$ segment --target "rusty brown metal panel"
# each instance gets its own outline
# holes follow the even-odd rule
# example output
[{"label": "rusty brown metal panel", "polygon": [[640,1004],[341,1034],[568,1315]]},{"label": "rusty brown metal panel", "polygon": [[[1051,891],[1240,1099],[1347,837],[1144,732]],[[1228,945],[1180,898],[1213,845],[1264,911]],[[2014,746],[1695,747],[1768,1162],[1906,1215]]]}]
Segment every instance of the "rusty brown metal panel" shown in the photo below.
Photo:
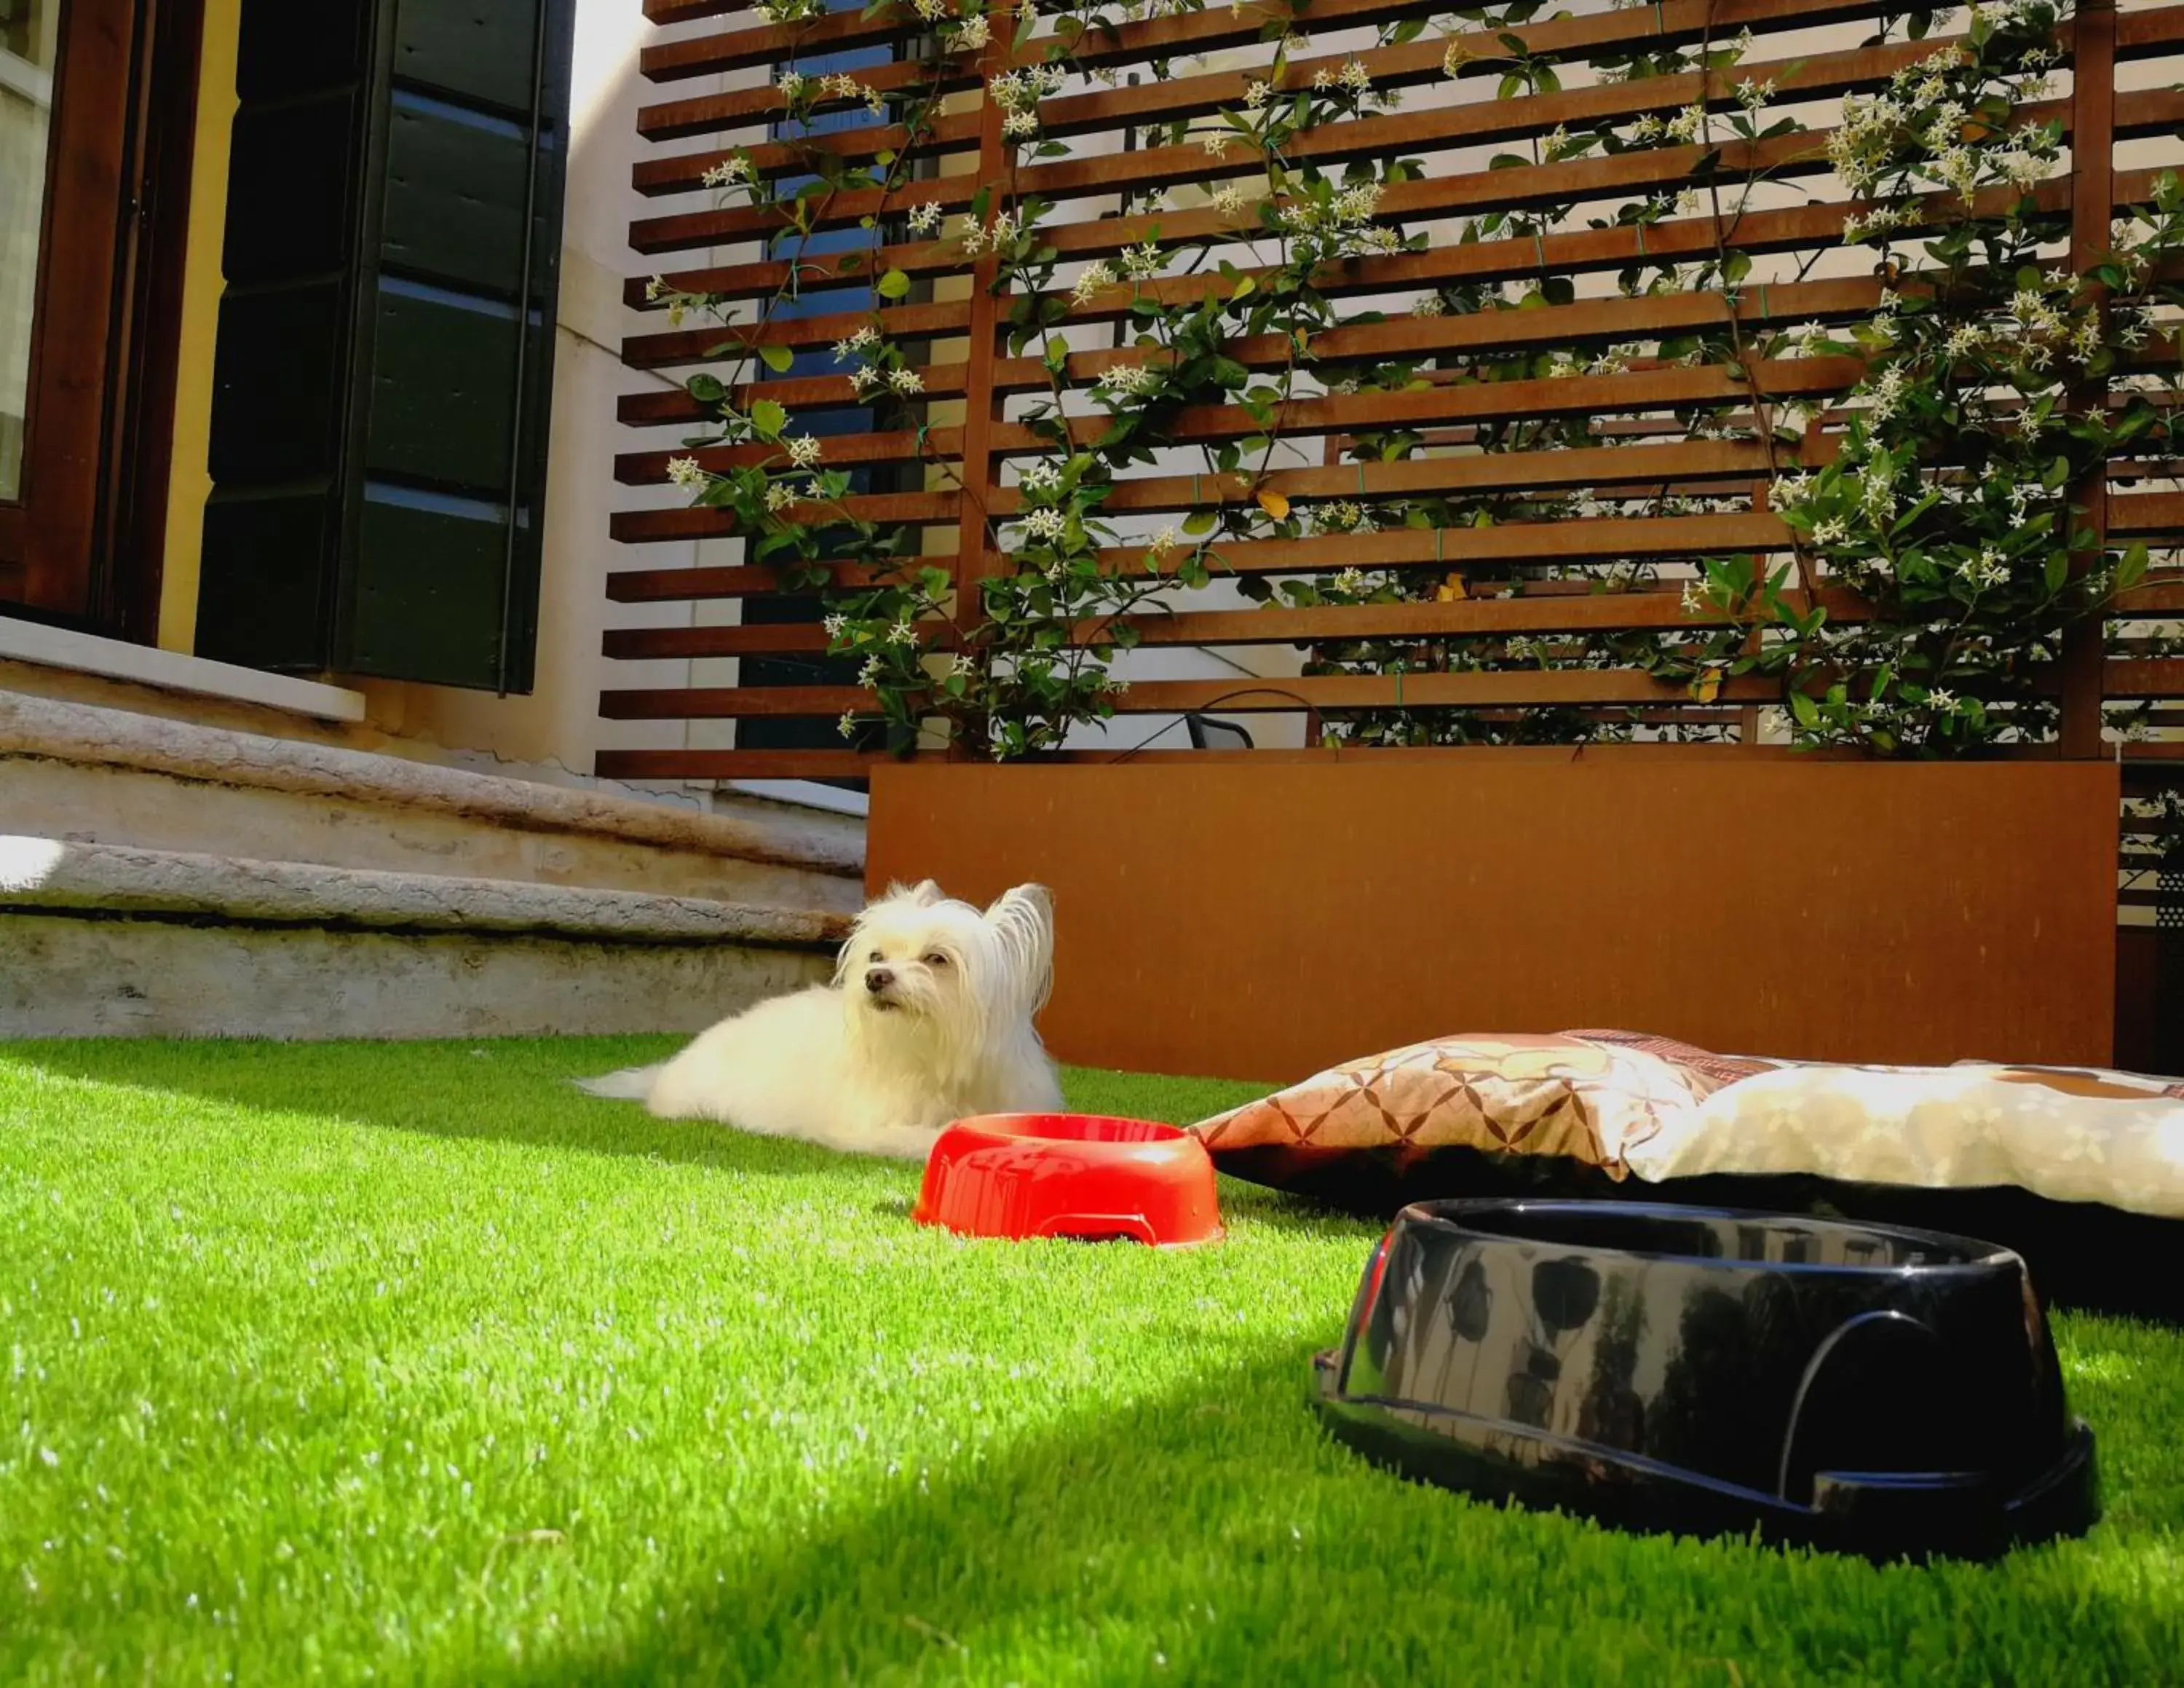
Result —
[{"label": "rusty brown metal panel", "polygon": [[1708,1048],[1831,1060],[1940,1064],[1968,1058],[2105,1063],[2114,1042],[2116,769],[2089,764],[1914,766],[1721,758],[1602,759],[1567,752],[1562,760],[1479,758],[1430,775],[1418,767],[1265,764],[990,768],[922,764],[874,769],[870,884],[935,876],[951,893],[981,899],[1034,878],[1057,893],[1057,990],[1041,1025],[1061,1059],[1133,1070],[1288,1082],[1339,1060],[1444,1033],[1621,1026],[1679,1037]]}]

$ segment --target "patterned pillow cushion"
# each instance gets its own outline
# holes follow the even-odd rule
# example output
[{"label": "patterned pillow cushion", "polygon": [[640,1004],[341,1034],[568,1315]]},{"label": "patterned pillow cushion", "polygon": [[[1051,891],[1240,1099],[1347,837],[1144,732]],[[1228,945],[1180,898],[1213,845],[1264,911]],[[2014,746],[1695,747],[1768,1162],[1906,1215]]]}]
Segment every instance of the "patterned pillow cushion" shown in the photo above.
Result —
[{"label": "patterned pillow cushion", "polygon": [[1482,1188],[1482,1181],[1536,1184],[1575,1172],[1621,1180],[1630,1153],[1721,1087],[1774,1064],[1712,1054],[1669,1040],[1624,1032],[1591,1031],[1550,1036],[1489,1034],[1439,1038],[1337,1065],[1273,1095],[1203,1121],[1194,1127],[1221,1170],[1262,1183],[1373,1210],[1418,1195]]},{"label": "patterned pillow cushion", "polygon": [[2092,1202],[2149,1216],[2184,1219],[2184,1082],[2101,1070],[2020,1067],[1968,1063],[1945,1068],[1787,1065],[1758,1073],[1723,1088],[1630,1149],[1627,1170],[1651,1183],[1717,1176],[1798,1175],[1839,1182],[1936,1190],[2011,1187],[2055,1202]]}]

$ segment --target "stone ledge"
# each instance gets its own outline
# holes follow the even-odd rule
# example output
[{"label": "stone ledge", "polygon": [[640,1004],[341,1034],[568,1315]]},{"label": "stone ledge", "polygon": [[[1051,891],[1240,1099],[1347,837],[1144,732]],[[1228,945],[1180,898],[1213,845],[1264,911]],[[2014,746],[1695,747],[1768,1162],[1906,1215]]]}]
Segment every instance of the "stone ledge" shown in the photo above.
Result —
[{"label": "stone ledge", "polygon": [[0,656],[38,665],[173,691],[291,713],[324,721],[356,723],[365,717],[365,700],[361,693],[343,687],[251,668],[185,654],[8,618],[0,618]]},{"label": "stone ledge", "polygon": [[404,932],[134,919],[81,919],[62,912],[0,912],[0,1038],[129,1037],[375,1040],[690,1033],[763,999],[825,981],[832,968],[826,956],[806,950],[743,944],[571,941],[547,936],[476,931]]},{"label": "stone ledge", "polygon": [[602,836],[858,879],[863,874],[864,848],[851,823],[782,819],[763,824],[370,752],[182,723],[159,717],[0,691],[0,757],[25,757],[142,770],[215,785],[253,787],[469,818],[525,830]]},{"label": "stone ledge", "polygon": [[722,943],[812,950],[829,949],[847,933],[850,916],[830,912],[778,909],[683,897],[266,861],[0,835],[0,911],[359,930],[508,933],[618,943]]}]

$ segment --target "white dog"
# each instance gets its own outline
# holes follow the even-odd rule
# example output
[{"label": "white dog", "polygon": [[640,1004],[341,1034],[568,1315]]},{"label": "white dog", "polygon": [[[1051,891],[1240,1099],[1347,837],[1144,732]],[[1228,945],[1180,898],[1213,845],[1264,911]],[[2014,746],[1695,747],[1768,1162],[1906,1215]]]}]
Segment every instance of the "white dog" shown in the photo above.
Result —
[{"label": "white dog", "polygon": [[1009,891],[985,911],[947,897],[929,880],[908,892],[897,886],[861,914],[841,953],[833,983],[762,1003],[710,1028],[667,1063],[579,1082],[590,1094],[644,1101],[655,1116],[712,1119],[753,1133],[794,1137],[850,1152],[922,1159],[949,1122],[976,1113],[1051,1111],[1061,1104],[1055,1070],[1032,1023],[1051,989],[1053,934],[1051,897],[1044,887],[1030,884]]}]

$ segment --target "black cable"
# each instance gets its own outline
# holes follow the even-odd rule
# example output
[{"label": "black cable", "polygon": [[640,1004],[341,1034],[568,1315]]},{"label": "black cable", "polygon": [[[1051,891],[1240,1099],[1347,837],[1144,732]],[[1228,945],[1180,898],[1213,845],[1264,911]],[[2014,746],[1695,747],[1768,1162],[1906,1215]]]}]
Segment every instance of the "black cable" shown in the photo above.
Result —
[{"label": "black cable", "polygon": [[1118,765],[1129,760],[1193,715],[1198,715],[1241,698],[1260,696],[1287,699],[1308,713],[1312,706],[1305,699],[1290,690],[1273,686],[1254,686],[1238,689],[1219,695],[1196,708],[1179,712],[1175,718],[1112,759],[1108,765]]}]

